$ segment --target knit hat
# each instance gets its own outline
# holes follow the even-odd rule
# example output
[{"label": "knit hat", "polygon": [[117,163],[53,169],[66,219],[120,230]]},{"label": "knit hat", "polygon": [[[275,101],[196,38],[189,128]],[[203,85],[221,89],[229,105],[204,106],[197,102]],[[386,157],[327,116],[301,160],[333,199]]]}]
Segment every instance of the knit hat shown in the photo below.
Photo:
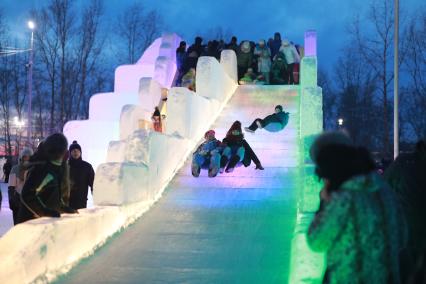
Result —
[{"label": "knit hat", "polygon": [[204,137],[208,137],[206,136],[211,135],[214,137],[215,135],[215,131],[213,130],[209,130],[205,133]]},{"label": "knit hat", "polygon": [[282,112],[283,111],[283,107],[280,105],[278,105],[274,108],[277,109],[277,108]]},{"label": "knit hat", "polygon": [[69,147],[69,152],[70,152],[75,149],[78,149],[81,153],[82,151],[81,146],[78,144],[76,140],[75,139]]},{"label": "knit hat", "polygon": [[349,136],[345,133],[341,131],[332,131],[328,132],[325,132],[318,136],[313,143],[310,149],[310,156],[313,162],[317,164],[317,159],[319,154],[324,147],[332,145],[340,145],[353,146],[353,143]]}]

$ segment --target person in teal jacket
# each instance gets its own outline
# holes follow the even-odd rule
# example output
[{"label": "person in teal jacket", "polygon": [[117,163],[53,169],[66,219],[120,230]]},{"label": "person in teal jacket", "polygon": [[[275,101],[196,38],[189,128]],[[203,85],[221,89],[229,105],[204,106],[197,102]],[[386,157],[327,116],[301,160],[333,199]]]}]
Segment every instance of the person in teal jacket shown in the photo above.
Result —
[{"label": "person in teal jacket", "polygon": [[258,118],[255,119],[249,127],[245,127],[245,131],[253,133],[259,128],[265,128],[267,129],[269,124],[276,123],[277,125],[276,130],[282,130],[288,123],[289,117],[289,113],[284,111],[283,112],[283,108],[280,104],[275,107],[275,111],[273,114],[269,115],[262,119]]},{"label": "person in teal jacket", "polygon": [[366,148],[353,146],[349,138],[344,138],[345,134],[338,132],[324,133],[314,142],[311,148],[311,157],[316,167],[315,171],[318,177],[324,182],[324,186],[320,193],[320,205],[307,232],[307,243],[313,251],[326,253],[326,270],[324,275],[323,282],[332,284],[343,283],[367,283],[376,284],[401,283],[400,277],[399,254],[402,248],[406,246],[407,230],[405,219],[395,194],[375,171],[375,164]]}]

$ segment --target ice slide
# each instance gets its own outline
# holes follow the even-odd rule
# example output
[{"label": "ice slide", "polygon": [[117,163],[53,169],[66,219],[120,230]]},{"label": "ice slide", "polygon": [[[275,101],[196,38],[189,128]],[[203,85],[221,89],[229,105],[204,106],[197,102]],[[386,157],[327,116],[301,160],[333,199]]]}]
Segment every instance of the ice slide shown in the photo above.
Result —
[{"label": "ice slide", "polygon": [[[303,264],[307,260],[293,257],[306,249],[302,227],[307,219],[304,213],[312,212],[316,206],[318,191],[312,177],[312,166],[305,154],[313,135],[322,128],[321,91],[316,82],[316,55],[308,48],[315,40],[311,33],[305,38],[305,56],[301,65],[301,85],[294,87],[241,87],[234,93],[236,86],[236,58],[233,52],[223,51],[220,63],[209,57],[200,58],[197,70],[197,94],[182,88],[171,88],[169,94],[166,132],[162,134],[141,129],[140,121],[149,118],[154,105],[160,100],[162,88],[168,88],[174,75],[174,50],[179,39],[176,35],[167,35],[155,41],[135,65],[120,66],[116,71],[114,92],[95,96],[91,99],[88,120],[67,123],[64,132],[71,141],[76,137],[85,150],[83,155],[98,165],[95,186],[95,208],[83,210],[77,215],[66,215],[59,219],[43,218],[16,226],[0,239],[0,249],[5,257],[0,258],[0,282],[16,283],[47,282],[66,272],[83,257],[90,255],[112,235],[132,223],[145,212],[145,216],[136,224],[125,231],[130,233],[138,226],[145,228],[143,242],[153,241],[159,247],[169,247],[170,259],[160,258],[165,252],[158,251],[157,270],[163,262],[166,271],[174,270],[172,263],[178,257],[177,263],[187,263],[188,269],[196,269],[202,274],[212,271],[211,278],[196,278],[202,282],[218,279],[237,279],[245,275],[232,274],[225,264],[232,265],[238,260],[250,266],[249,260],[261,267],[270,281],[290,279],[290,283],[303,283],[308,277]],[[260,132],[247,138],[261,158],[267,172],[256,172],[252,169],[237,169],[234,179],[229,176],[207,179],[204,174],[198,179],[188,178],[188,161],[173,180],[169,182],[194,148],[208,126],[215,122],[219,138],[236,118],[246,124],[256,117],[270,113],[275,101],[266,107],[263,100],[277,96],[285,107],[293,108],[290,125],[283,132],[277,133]],[[178,219],[186,220],[179,228],[187,230],[168,235],[178,238],[171,240],[156,232],[167,232]],[[105,248],[98,251],[92,259],[97,259],[115,240],[125,240],[126,235],[115,235]],[[148,212],[153,203],[159,199],[166,184],[168,189],[158,203]],[[285,136],[281,142],[271,134],[280,135],[287,132],[294,135]],[[156,265],[147,263],[140,270],[149,270]],[[191,243],[177,237],[192,235]],[[232,253],[234,248],[248,253],[237,255]],[[148,248],[145,255],[156,255],[157,252]],[[181,256],[172,252],[177,249],[187,252]],[[109,281],[121,283],[125,280],[112,277]],[[292,152],[293,156],[278,155],[283,151]],[[296,225],[292,242],[290,235],[293,231],[292,221]],[[72,271],[62,281],[75,277]],[[205,242],[207,250],[200,250]],[[202,254],[212,261],[203,260]],[[252,272],[253,281],[259,282]],[[290,251],[292,256],[289,270]],[[227,105],[230,96],[233,100]]]},{"label": "ice slide", "polygon": [[190,157],[168,186],[163,196],[157,204],[133,225],[112,239],[92,256],[77,266],[67,275],[59,280],[58,283],[287,283],[289,272],[290,250],[296,219],[298,172],[298,155],[299,151],[298,134],[299,120],[298,87],[282,86],[240,86],[213,126],[217,133],[217,138],[223,138],[233,121],[240,120],[245,127],[256,117],[265,116],[273,111],[274,105],[281,104],[290,114],[289,123],[285,130],[275,133],[259,130],[254,134],[245,133],[246,139],[260,158],[265,169],[264,171],[255,170],[253,165],[247,168],[237,168],[232,174],[222,174],[215,178],[209,178],[204,170],[198,178],[193,178],[190,173]]}]

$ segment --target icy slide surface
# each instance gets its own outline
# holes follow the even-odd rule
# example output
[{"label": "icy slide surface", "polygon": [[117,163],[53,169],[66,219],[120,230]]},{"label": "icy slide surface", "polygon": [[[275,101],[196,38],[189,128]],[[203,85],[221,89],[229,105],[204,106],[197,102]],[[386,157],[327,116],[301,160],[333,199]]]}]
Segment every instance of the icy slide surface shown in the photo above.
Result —
[{"label": "icy slide surface", "polygon": [[288,279],[291,245],[296,217],[296,190],[298,182],[298,171],[297,162],[298,146],[297,139],[299,119],[298,110],[298,87],[282,86],[268,86],[262,87],[240,86],[214,125],[218,138],[222,139],[234,120],[240,120],[245,127],[255,118],[265,116],[273,111],[275,105],[280,104],[291,114],[289,124],[282,132],[274,133],[258,130],[255,134],[245,133],[246,139],[258,155],[265,169],[264,171],[254,171],[254,164],[247,168],[238,168],[231,174],[223,174],[213,179],[208,177],[203,170],[199,178],[193,178],[190,173],[190,161],[189,159],[168,186],[162,198],[144,215],[126,230],[109,241],[92,256],[84,260],[66,275],[58,279],[57,283],[287,283]]}]

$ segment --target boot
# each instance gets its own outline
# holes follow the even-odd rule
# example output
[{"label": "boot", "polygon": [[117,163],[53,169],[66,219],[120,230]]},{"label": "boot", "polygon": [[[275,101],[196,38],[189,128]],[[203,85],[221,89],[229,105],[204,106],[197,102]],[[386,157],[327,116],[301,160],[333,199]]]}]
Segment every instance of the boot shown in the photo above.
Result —
[{"label": "boot", "polygon": [[261,164],[257,164],[255,168],[257,170],[264,170],[263,166]]},{"label": "boot", "polygon": [[191,167],[192,175],[195,177],[199,177],[200,173],[200,167],[195,163],[193,163]]},{"label": "boot", "polygon": [[228,157],[224,156],[222,156],[220,162],[220,173],[223,173],[226,165],[227,165],[228,161]]},{"label": "boot", "polygon": [[229,173],[233,171],[235,167],[240,160],[240,157],[238,155],[234,155],[230,160],[226,168],[225,172]]}]

